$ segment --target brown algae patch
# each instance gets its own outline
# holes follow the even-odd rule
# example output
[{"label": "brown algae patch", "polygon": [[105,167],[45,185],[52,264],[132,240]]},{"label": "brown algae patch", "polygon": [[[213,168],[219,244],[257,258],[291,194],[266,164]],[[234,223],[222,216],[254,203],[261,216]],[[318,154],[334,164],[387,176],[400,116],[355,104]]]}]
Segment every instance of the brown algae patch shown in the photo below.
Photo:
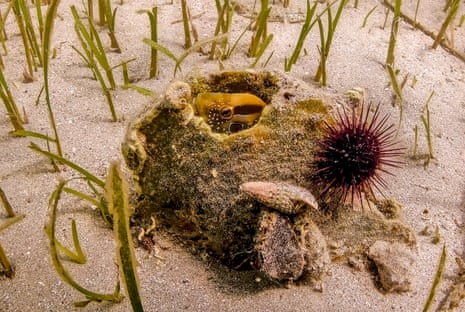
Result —
[{"label": "brown algae patch", "polygon": [[[314,174],[312,163],[317,141],[322,134],[323,122],[331,120],[332,101],[329,97],[319,95],[311,86],[278,73],[240,71],[219,73],[204,77],[195,77],[172,83],[163,96],[155,99],[150,109],[131,125],[123,146],[123,153],[129,168],[133,171],[137,196],[134,219],[143,225],[155,217],[159,225],[201,252],[207,252],[232,268],[245,269],[257,269],[270,279],[281,281],[305,280],[318,283],[329,269],[332,246],[340,244],[337,254],[365,254],[374,240],[392,240],[414,245],[414,233],[400,221],[384,217],[380,212],[368,211],[361,213],[341,208],[337,216],[329,217],[308,204],[308,197],[294,196],[301,193],[303,188],[313,193],[311,178]],[[198,115],[194,107],[195,98],[200,94],[210,92],[228,94],[253,94],[266,104],[254,124],[238,131],[214,131],[207,118]],[[264,185],[286,185],[285,198],[280,198],[281,203],[301,205],[296,209],[277,210],[278,202],[257,199],[240,190],[242,184],[262,180]],[[255,116],[239,116],[247,119]]]}]

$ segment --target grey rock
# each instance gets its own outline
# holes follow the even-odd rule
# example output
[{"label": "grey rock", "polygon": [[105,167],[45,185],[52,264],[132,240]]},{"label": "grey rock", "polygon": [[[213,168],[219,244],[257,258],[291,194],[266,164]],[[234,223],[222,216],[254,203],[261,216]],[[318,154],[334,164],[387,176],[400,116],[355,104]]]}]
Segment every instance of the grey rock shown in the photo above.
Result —
[{"label": "grey rock", "polygon": [[396,242],[392,243],[384,241],[376,241],[370,248],[368,252],[368,256],[376,265],[379,277],[379,281],[383,290],[387,292],[404,292],[409,291],[412,282],[413,272],[414,257],[410,249],[406,245]]}]

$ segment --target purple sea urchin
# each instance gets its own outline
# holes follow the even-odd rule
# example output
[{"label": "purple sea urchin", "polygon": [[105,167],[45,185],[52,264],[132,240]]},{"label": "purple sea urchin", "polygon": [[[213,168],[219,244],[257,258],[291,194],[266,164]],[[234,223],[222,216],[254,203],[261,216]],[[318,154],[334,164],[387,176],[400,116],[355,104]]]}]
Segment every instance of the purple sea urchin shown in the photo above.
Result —
[{"label": "purple sea urchin", "polygon": [[359,116],[353,107],[351,114],[339,111],[334,125],[326,124],[326,135],[319,142],[319,149],[316,154],[315,164],[316,170],[316,180],[320,187],[320,196],[333,198],[345,202],[350,195],[352,207],[354,203],[354,198],[358,198],[363,206],[363,199],[362,194],[371,194],[374,198],[374,188],[381,192],[380,187],[387,187],[381,173],[391,173],[384,167],[397,167],[402,163],[396,157],[402,154],[402,148],[397,148],[394,138],[395,130],[394,125],[389,123],[387,114],[380,118],[379,105],[375,108],[373,113],[370,112],[372,107],[370,103],[365,109],[362,105]]}]

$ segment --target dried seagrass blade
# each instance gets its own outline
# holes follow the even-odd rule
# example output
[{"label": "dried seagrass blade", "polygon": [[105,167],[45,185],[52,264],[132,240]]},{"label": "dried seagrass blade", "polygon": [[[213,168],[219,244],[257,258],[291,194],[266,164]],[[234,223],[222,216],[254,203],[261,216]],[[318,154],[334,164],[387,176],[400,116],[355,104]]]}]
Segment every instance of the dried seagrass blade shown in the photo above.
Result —
[{"label": "dried seagrass blade", "polygon": [[67,271],[62,262],[59,255],[59,249],[56,236],[56,225],[58,205],[66,184],[66,181],[60,181],[55,190],[52,194],[49,201],[49,221],[45,227],[45,231],[49,239],[49,245],[52,261],[56,271],[62,280],[84,295],[86,297],[86,301],[76,302],[74,306],[84,306],[93,301],[98,302],[104,301],[115,302],[119,302],[123,299],[120,294],[120,290],[119,283],[116,284],[115,291],[111,294],[103,294],[92,291],[85,288],[76,282],[68,271]]}]

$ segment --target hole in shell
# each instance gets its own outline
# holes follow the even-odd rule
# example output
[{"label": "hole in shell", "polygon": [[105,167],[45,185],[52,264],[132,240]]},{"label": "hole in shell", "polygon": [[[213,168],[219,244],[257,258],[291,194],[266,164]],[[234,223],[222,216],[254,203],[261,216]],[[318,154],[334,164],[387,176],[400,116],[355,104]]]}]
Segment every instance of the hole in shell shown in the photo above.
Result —
[{"label": "hole in shell", "polygon": [[249,93],[231,93],[209,92],[199,93],[195,99],[194,106],[196,114],[204,119],[214,132],[232,134],[251,128],[256,124],[261,116],[263,109],[267,104],[261,98]]}]

